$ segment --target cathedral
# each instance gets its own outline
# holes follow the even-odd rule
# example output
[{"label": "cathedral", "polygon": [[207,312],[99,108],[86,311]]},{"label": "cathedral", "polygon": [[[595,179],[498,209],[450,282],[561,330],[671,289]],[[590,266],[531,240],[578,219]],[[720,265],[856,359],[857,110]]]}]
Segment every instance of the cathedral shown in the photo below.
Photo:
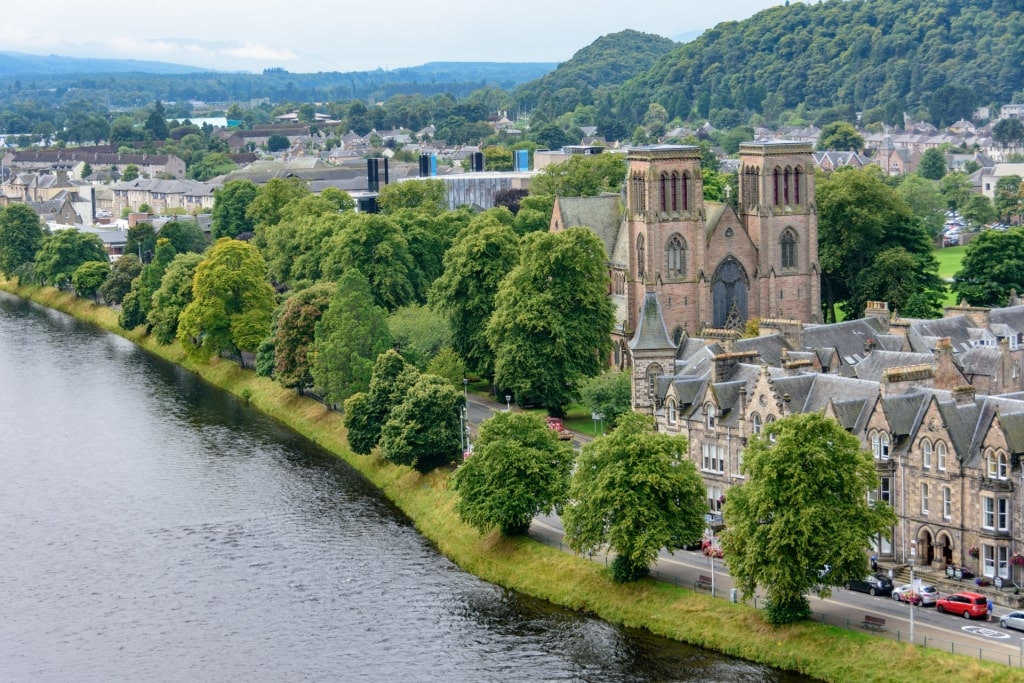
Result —
[{"label": "cathedral", "polygon": [[661,145],[629,149],[624,207],[621,196],[557,199],[550,229],[557,231],[575,225],[587,225],[605,242],[611,279],[610,294],[617,307],[615,366],[628,364],[628,345],[641,319],[643,302],[653,295],[669,336],[678,345],[684,337],[701,335],[708,329],[742,330],[749,318],[780,318],[808,323],[820,321],[820,278],[816,208],[814,202],[814,171],[811,144],[787,141],[747,142],[740,146],[739,189],[735,210],[730,203],[704,201],[699,146]]}]

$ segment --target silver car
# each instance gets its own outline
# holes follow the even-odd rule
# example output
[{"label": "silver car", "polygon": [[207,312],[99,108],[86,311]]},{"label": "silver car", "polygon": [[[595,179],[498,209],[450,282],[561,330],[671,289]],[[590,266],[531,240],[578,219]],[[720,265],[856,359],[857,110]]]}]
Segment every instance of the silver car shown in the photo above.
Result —
[{"label": "silver car", "polygon": [[1003,628],[1011,628],[1019,630],[1024,630],[1024,611],[1014,611],[1000,617],[1000,626]]},{"label": "silver car", "polygon": [[894,588],[892,595],[893,599],[897,601],[908,602],[912,604],[929,605],[935,605],[939,594],[935,586],[928,584],[921,585],[919,590],[915,591],[910,583]]}]

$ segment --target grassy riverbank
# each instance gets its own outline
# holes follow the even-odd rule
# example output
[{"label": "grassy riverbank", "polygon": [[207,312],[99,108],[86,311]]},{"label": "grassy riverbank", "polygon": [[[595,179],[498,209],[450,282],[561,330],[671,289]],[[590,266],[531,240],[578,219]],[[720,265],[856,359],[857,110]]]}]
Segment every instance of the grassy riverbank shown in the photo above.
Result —
[{"label": "grassy riverbank", "polygon": [[346,447],[341,415],[222,359],[200,366],[187,360],[179,346],[160,347],[149,337],[119,330],[115,312],[51,288],[18,288],[0,279],[0,288],[95,324],[134,341],[146,349],[198,373],[208,381],[235,394],[343,458],[376,485],[414,522],[421,533],[463,568],[488,581],[574,609],[588,611],[610,622],[648,629],[654,633],[779,668],[797,671],[821,680],[911,682],[927,680],[1024,681],[1024,671],[930,649],[908,646],[886,638],[810,623],[781,628],[768,627],[753,608],[649,580],[629,585],[612,584],[602,566],[526,539],[505,539],[495,534],[482,537],[460,521],[453,511],[455,497],[447,488],[446,471],[423,476],[407,468],[390,465],[378,458],[353,455]]}]

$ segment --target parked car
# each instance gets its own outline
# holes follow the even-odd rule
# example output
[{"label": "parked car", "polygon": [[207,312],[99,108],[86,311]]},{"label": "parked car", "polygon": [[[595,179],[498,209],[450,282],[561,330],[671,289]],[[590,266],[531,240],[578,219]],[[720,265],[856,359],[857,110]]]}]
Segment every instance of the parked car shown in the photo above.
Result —
[{"label": "parked car", "polygon": [[1000,618],[1000,626],[1003,628],[1011,628],[1019,630],[1024,630],[1024,611],[1015,611],[1007,614]]},{"label": "parked car", "polygon": [[894,600],[912,603],[910,604],[933,605],[937,602],[939,594],[935,586],[928,584],[921,585],[919,590],[915,591],[911,584],[906,584],[893,589],[892,596]]},{"label": "parked car", "polygon": [[554,431],[558,435],[558,439],[563,440],[569,440],[573,438],[573,434],[572,431],[565,428],[563,422],[560,418],[552,417],[548,417],[547,420],[548,427]]},{"label": "parked car", "polygon": [[966,619],[977,618],[984,618],[988,613],[988,599],[983,595],[972,592],[958,592],[939,598],[936,603],[937,612],[948,612],[952,614],[961,615]]},{"label": "parked car", "polygon": [[893,583],[888,577],[881,574],[875,574],[866,576],[863,580],[847,582],[846,587],[848,589],[867,593],[871,595],[890,595],[893,589]]}]

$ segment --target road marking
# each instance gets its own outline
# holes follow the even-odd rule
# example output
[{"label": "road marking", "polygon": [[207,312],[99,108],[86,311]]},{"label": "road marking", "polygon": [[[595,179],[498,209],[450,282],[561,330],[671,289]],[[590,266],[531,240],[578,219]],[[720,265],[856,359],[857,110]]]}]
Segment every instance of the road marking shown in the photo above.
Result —
[{"label": "road marking", "polygon": [[986,638],[997,639],[1009,639],[1010,635],[1004,632],[994,630],[986,627],[971,625],[963,626],[961,630],[970,634]]}]

